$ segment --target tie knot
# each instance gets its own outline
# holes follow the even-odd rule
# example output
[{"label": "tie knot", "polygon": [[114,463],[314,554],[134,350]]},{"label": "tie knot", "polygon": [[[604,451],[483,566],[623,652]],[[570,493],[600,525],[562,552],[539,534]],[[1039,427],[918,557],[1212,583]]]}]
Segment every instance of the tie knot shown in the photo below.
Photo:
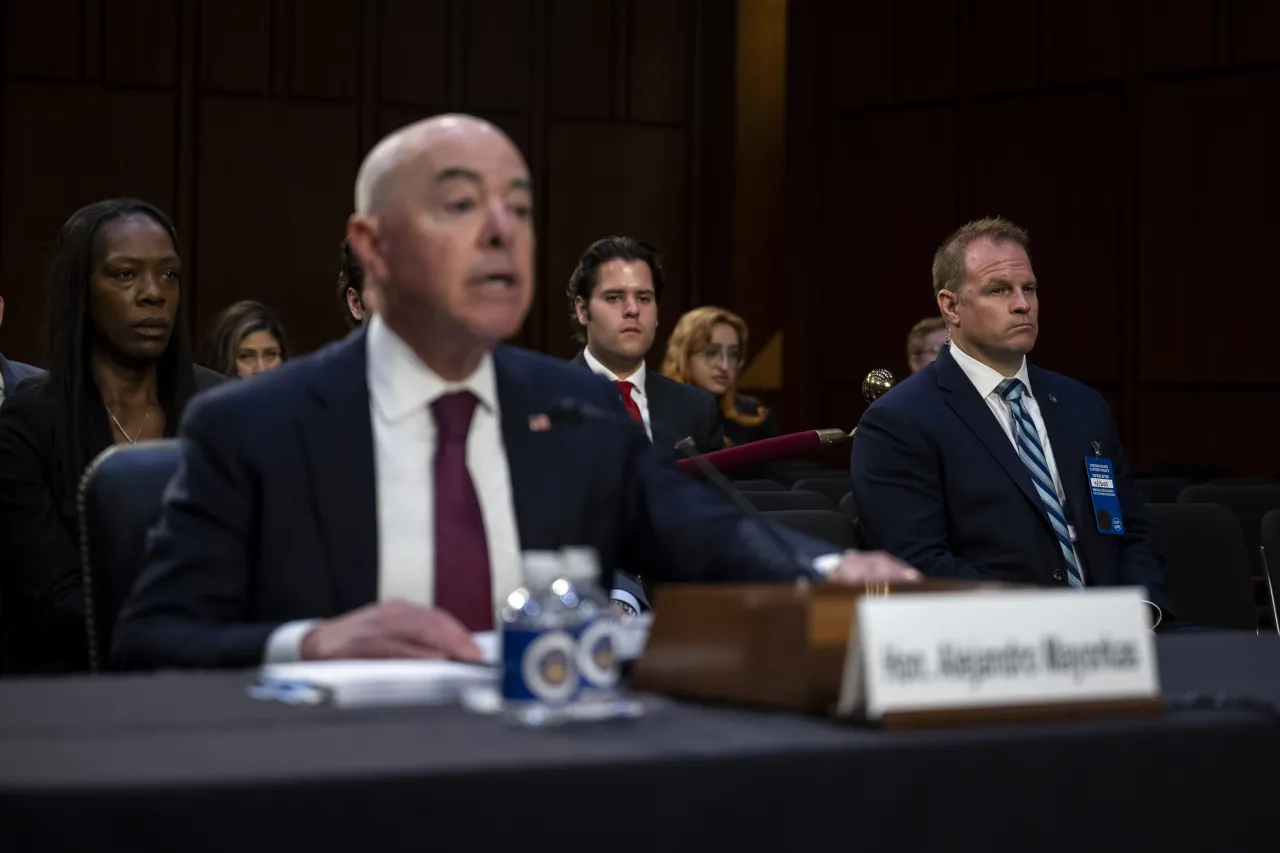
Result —
[{"label": "tie knot", "polygon": [[616,381],[616,384],[624,398],[631,399],[633,390],[635,386],[632,382],[624,380]]},{"label": "tie knot", "polygon": [[1011,402],[1021,398],[1024,391],[1024,384],[1017,378],[1007,378],[1000,382],[996,389],[999,394],[1005,399]]},{"label": "tie knot", "polygon": [[431,405],[441,440],[465,441],[468,435],[470,425],[478,400],[471,391],[461,391],[442,396],[434,401]]}]

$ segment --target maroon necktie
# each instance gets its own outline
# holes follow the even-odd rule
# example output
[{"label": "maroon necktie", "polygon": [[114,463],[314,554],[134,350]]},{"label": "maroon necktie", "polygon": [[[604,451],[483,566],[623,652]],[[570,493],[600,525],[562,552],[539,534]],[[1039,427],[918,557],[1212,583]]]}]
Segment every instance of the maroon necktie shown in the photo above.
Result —
[{"label": "maroon necktie", "polygon": [[621,394],[624,407],[634,420],[643,426],[643,418],[638,405],[632,397],[633,383],[624,380],[615,382]]},{"label": "maroon necktie", "polygon": [[472,631],[492,630],[494,610],[491,589],[491,573],[483,517],[475,487],[467,467],[466,448],[469,429],[478,400],[470,391],[463,391],[441,397],[432,404],[437,430],[437,444],[434,462],[435,574],[435,604],[455,617]]}]

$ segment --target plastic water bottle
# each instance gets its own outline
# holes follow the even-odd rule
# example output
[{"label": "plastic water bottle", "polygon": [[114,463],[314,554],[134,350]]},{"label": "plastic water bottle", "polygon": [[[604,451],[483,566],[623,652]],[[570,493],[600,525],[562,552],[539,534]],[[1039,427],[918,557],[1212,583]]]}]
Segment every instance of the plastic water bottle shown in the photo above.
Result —
[{"label": "plastic water bottle", "polygon": [[532,727],[562,723],[572,718],[572,708],[580,700],[581,680],[578,668],[578,639],[585,620],[580,607],[580,597],[565,578],[562,558],[558,552],[530,551],[523,555],[524,585],[513,592],[500,612],[503,664],[502,695],[504,714],[512,722]]},{"label": "plastic water bottle", "polygon": [[[585,704],[613,701],[617,697],[620,677],[620,665],[617,658],[614,637],[615,624],[612,603],[608,594],[601,585],[601,572],[598,551],[589,547],[566,547],[561,550],[562,576],[569,584],[568,594],[578,598],[577,610],[581,619],[577,637],[577,663],[581,684],[580,703]],[[591,716],[592,709],[580,708],[586,716]]]}]

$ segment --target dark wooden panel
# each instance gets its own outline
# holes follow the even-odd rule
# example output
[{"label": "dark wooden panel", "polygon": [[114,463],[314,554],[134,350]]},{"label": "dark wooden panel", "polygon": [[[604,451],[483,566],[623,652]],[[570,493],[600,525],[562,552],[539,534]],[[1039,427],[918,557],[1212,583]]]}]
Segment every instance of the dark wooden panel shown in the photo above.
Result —
[{"label": "dark wooden panel", "polygon": [[818,3],[813,13],[819,15],[820,49],[819,99],[831,112],[887,102],[889,95],[890,49],[893,42],[893,4],[886,2],[861,4],[837,1]]},{"label": "dark wooden panel", "polygon": [[955,226],[954,121],[951,107],[879,113],[831,122],[825,158],[823,224],[823,270],[818,280],[789,282],[791,288],[820,288],[821,315],[813,318],[811,332],[820,335],[822,381],[858,388],[867,370],[885,366],[901,376],[905,365],[905,336],[919,318],[938,313],[931,289],[930,265],[934,248]]},{"label": "dark wooden panel", "polygon": [[1274,352],[1274,242],[1280,222],[1280,170],[1274,167],[1280,130],[1280,72],[1264,75],[1151,85],[1145,90],[1145,126],[1142,144],[1143,181],[1140,285],[1141,377],[1148,380],[1197,381],[1274,381],[1277,376]]},{"label": "dark wooden panel", "polygon": [[1148,392],[1139,393],[1136,416],[1139,438],[1134,464],[1147,467],[1169,462],[1184,462],[1222,465],[1233,476],[1280,476],[1280,445],[1275,441],[1276,424],[1280,422],[1280,393]]},{"label": "dark wooden panel", "polygon": [[43,0],[39,3],[28,0],[5,0],[5,69],[7,75],[63,79],[78,79],[80,75],[82,52],[84,44],[84,10],[82,0]]},{"label": "dark wooden panel", "polygon": [[379,6],[380,12],[380,98],[384,101],[412,104],[444,105],[448,99],[448,69],[449,53],[447,0],[383,0]]},{"label": "dark wooden panel", "polygon": [[179,37],[177,17],[178,5],[170,0],[114,0],[104,5],[104,69],[106,82],[161,88],[171,88],[176,81],[177,69],[176,59]]},{"label": "dark wooden panel", "polygon": [[341,239],[351,209],[354,177],[358,163],[358,110],[355,105],[287,102],[213,96],[201,98],[199,119],[202,132],[198,178],[199,200],[197,279],[201,291],[196,310],[202,334],[211,315],[237,299],[259,299],[278,311],[296,351],[306,351],[342,333],[343,327],[332,299],[336,243]]},{"label": "dark wooden panel", "polygon": [[1087,82],[1119,78],[1123,72],[1125,8],[1124,4],[1109,0],[1047,0],[1044,6],[1048,24],[1051,81],[1060,84]]},{"label": "dark wooden panel", "polygon": [[[7,306],[2,337],[4,354],[17,359],[42,359],[38,338],[44,315],[44,277],[50,250],[64,221],[80,206],[105,198],[125,195],[142,197],[172,213],[175,141],[173,103],[168,94],[139,91],[116,91],[44,84],[10,84],[5,91],[5,137],[3,141],[2,262],[6,271],[3,294]],[[85,144],[87,127],[93,129],[93,144]]]},{"label": "dark wooden panel", "polygon": [[1020,0],[972,0],[970,16],[971,39],[964,52],[968,73],[977,92],[999,92],[1032,88],[1037,84],[1039,4]]},{"label": "dark wooden panel", "polygon": [[546,194],[552,198],[546,236],[540,243],[548,257],[538,299],[546,301],[545,312],[549,324],[548,351],[562,356],[574,353],[564,289],[582,251],[597,238],[617,234],[637,237],[653,243],[662,253],[667,282],[660,308],[661,323],[650,360],[656,367],[661,361],[667,334],[688,306],[686,298],[688,246],[687,214],[688,146],[686,132],[676,128],[559,122],[552,126],[549,159],[550,186]]},{"label": "dark wooden panel", "polygon": [[204,89],[258,93],[267,93],[270,85],[271,59],[272,4],[261,0],[220,0],[218,3],[200,3],[200,66],[199,85]]},{"label": "dark wooden panel", "polygon": [[974,146],[971,179],[974,206],[964,216],[1004,215],[1029,231],[1033,264],[1040,285],[1041,329],[1033,358],[1037,364],[1087,380],[1120,380],[1124,356],[1121,323],[1122,188],[1122,96],[1118,91],[1041,94],[974,106],[971,134],[982,142]]},{"label": "dark wooden panel", "polygon": [[1229,18],[1231,57],[1234,63],[1245,64],[1280,60],[1280,4],[1272,0],[1231,0],[1229,7]]},{"label": "dark wooden panel", "polygon": [[959,0],[898,0],[895,16],[892,72],[894,101],[907,102],[948,97],[957,92],[959,12]]},{"label": "dark wooden panel", "polygon": [[613,36],[613,23],[615,4],[612,0],[551,0],[551,33],[550,106],[554,116],[607,118],[611,115],[611,92],[615,71],[615,54]]},{"label": "dark wooden panel", "polygon": [[1183,0],[1173,3],[1163,0],[1141,0],[1139,21],[1140,67],[1143,72],[1168,72],[1208,67],[1213,64],[1214,14],[1214,0]]},{"label": "dark wooden panel", "polygon": [[467,17],[466,102],[469,109],[485,110],[529,111],[533,76],[532,59],[533,4],[524,0],[470,0],[465,4]]},{"label": "dark wooden panel", "polygon": [[359,91],[361,48],[359,41],[360,25],[360,0],[306,0],[293,3],[292,25],[293,29],[291,94],[296,95],[354,99]]},{"label": "dark wooden panel", "polygon": [[692,5],[685,0],[646,0],[646,2],[629,4],[629,115],[633,120],[678,123],[687,122],[691,87],[690,64],[693,24]]}]

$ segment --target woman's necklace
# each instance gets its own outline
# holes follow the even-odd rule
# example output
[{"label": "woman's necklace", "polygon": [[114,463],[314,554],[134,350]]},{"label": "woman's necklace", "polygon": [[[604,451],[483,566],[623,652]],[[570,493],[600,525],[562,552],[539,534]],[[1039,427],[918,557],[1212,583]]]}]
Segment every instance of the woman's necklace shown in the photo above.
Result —
[{"label": "woman's necklace", "polygon": [[130,437],[121,423],[116,417],[109,407],[105,407],[110,417],[122,434],[130,444],[136,444],[146,424],[153,407],[149,404],[141,424],[134,436]]}]

